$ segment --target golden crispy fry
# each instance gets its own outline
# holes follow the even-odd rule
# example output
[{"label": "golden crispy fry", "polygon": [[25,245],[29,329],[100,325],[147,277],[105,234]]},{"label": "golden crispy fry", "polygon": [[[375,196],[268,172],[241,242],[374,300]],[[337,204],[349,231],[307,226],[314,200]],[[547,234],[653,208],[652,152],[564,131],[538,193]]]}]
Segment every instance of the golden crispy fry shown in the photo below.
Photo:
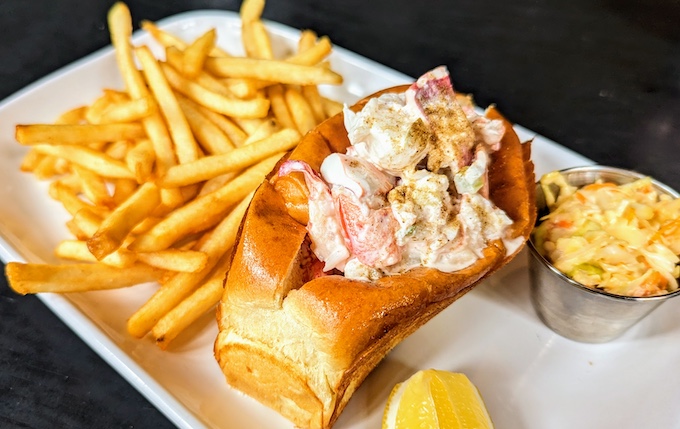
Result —
[{"label": "golden crispy fry", "polygon": [[261,118],[267,115],[269,108],[269,101],[265,99],[254,98],[246,100],[233,98],[229,98],[209,90],[185,78],[170,66],[163,64],[162,69],[168,81],[173,88],[195,102],[211,109],[217,112],[230,116],[244,118]]},{"label": "golden crispy fry", "polygon": [[297,129],[303,135],[316,126],[317,122],[314,116],[312,109],[300,92],[294,88],[288,87],[285,92],[284,95],[287,107],[290,112]]},{"label": "golden crispy fry", "polygon": [[[255,128],[244,142],[243,145],[248,145],[260,140],[270,137],[273,134],[281,130],[279,123],[274,119],[263,121],[256,126],[258,127]],[[295,130],[295,127],[291,128]]]},{"label": "golden crispy fry", "polygon": [[248,58],[211,58],[207,59],[205,65],[208,70],[218,76],[244,78],[251,78],[289,84],[305,85],[326,84],[342,84],[342,76],[329,69],[322,67],[302,65],[284,61]]},{"label": "golden crispy fry", "polygon": [[106,109],[113,103],[112,97],[110,92],[104,92],[104,94],[97,99],[89,106],[86,111],[84,117],[87,122],[91,124],[97,124],[101,123],[101,116]]},{"label": "golden crispy fry", "polygon": [[52,156],[42,156],[39,160],[33,171],[33,173],[37,179],[42,180],[46,180],[51,178],[59,173],[58,163],[59,159]]},{"label": "golden crispy fry", "polygon": [[72,216],[82,209],[89,209],[99,214],[104,214],[106,210],[102,210],[98,207],[92,205],[79,198],[72,190],[57,181],[50,183],[49,192],[51,197],[61,203],[68,213],[69,212]]},{"label": "golden crispy fry", "polygon": [[263,23],[259,20],[255,20],[250,22],[244,22],[242,26],[242,38],[245,50],[248,56],[253,58],[270,59],[274,57],[269,36]]},{"label": "golden crispy fry", "polygon": [[242,145],[244,140],[248,137],[247,133],[244,131],[230,119],[221,114],[213,112],[213,111],[203,106],[196,104],[201,113],[207,117],[211,121],[226,135],[235,146],[238,146]]},{"label": "golden crispy fry", "polygon": [[177,187],[204,181],[229,172],[239,171],[275,154],[282,154],[296,146],[300,139],[300,135],[297,131],[290,129],[285,129],[252,144],[237,148],[226,154],[209,156],[204,157],[194,162],[175,166],[168,170],[167,174],[158,182],[161,187]]},{"label": "golden crispy fry", "polygon": [[138,121],[147,117],[154,113],[156,111],[156,107],[155,103],[151,97],[143,97],[115,104],[109,105],[102,113],[99,118],[99,122],[103,124],[112,123],[122,123]]},{"label": "golden crispy fry", "polygon": [[33,148],[31,148],[24,157],[20,166],[20,170],[24,172],[31,172],[35,170],[40,163],[44,156]]},{"label": "golden crispy fry", "polygon": [[76,213],[73,217],[72,222],[82,234],[77,236],[80,240],[88,239],[93,235],[94,235],[101,225],[102,217],[89,208],[83,208]]},{"label": "golden crispy fry", "polygon": [[316,124],[320,123],[327,118],[324,108],[323,102],[317,86],[302,86],[300,89],[302,94],[308,103],[313,113]]},{"label": "golden crispy fry", "polygon": [[174,339],[189,326],[209,311],[220,301],[223,292],[224,274],[220,276],[215,276],[204,283],[188,297],[159,320],[152,330],[152,335],[156,339],[156,343],[161,349],[166,350],[172,340]]},{"label": "golden crispy fry", "polygon": [[74,165],[73,168],[75,174],[80,180],[80,188],[86,197],[95,205],[109,207],[113,206],[113,200],[109,192],[105,181],[102,177],[91,171],[78,165]]},{"label": "golden crispy fry", "polygon": [[202,270],[205,266],[207,262],[207,257],[206,253],[190,250],[167,249],[162,251],[147,253],[137,253],[138,260],[152,266],[170,271],[185,272],[196,272]]},{"label": "golden crispy fry", "polygon": [[142,70],[153,93],[166,120],[172,137],[179,162],[182,163],[193,161],[199,158],[199,150],[188,123],[180,108],[176,98],[158,63],[148,48],[143,46],[134,50],[142,66]]},{"label": "golden crispy fry", "polygon": [[80,124],[76,125],[66,124],[43,124],[21,125],[16,125],[16,139],[19,143],[27,145],[43,144],[62,145],[85,145],[97,142],[102,142],[142,138],[146,136],[144,129],[140,124],[134,123],[129,123],[125,124]]},{"label": "golden crispy fry", "polygon": [[322,98],[322,102],[325,113],[327,117],[331,117],[341,112],[343,108],[343,104],[333,100],[323,97]]},{"label": "golden crispy fry", "polygon": [[138,185],[135,179],[116,179],[113,181],[114,185],[114,189],[112,197],[116,206],[120,205],[130,197],[137,189]]},{"label": "golden crispy fry", "polygon": [[247,23],[258,20],[260,19],[265,5],[265,0],[244,0],[239,11],[239,14],[243,23]]},{"label": "golden crispy fry", "polygon": [[235,123],[243,130],[244,130],[249,137],[251,135],[258,130],[257,129],[261,127],[263,123],[264,123],[270,120],[266,118],[254,119],[232,118]]},{"label": "golden crispy fry", "polygon": [[298,51],[304,51],[312,47],[317,41],[317,34],[312,30],[307,29],[301,31],[300,37],[298,43]]},{"label": "golden crispy fry", "polygon": [[87,168],[95,172],[102,177],[113,178],[133,178],[132,174],[127,168],[125,164],[106,155],[87,147],[74,146],[70,145],[35,145],[35,149],[40,153],[62,158],[67,160],[74,164]]},{"label": "golden crispy fry", "polygon": [[235,95],[236,97],[245,99],[254,97],[260,89],[264,88],[272,84],[274,82],[262,81],[255,79],[222,78],[221,80],[231,93]]},{"label": "golden crispy fry", "polygon": [[205,182],[201,188],[198,197],[211,193],[224,186],[228,182],[232,180],[239,175],[240,172],[232,172],[223,174],[210,179]]},{"label": "golden crispy fry", "polygon": [[127,330],[132,336],[140,338],[147,334],[154,326],[158,320],[183,301],[210,272],[227,250],[233,247],[241,220],[252,197],[252,191],[222,220],[198,250],[205,253],[209,257],[204,269],[195,273],[178,273],[161,288],[128,320]]},{"label": "golden crispy fry", "polygon": [[[136,66],[133,57],[130,42],[132,30],[131,18],[129,10],[125,4],[118,2],[109,10],[108,19],[112,43],[115,49],[117,63],[128,92],[133,99],[146,97],[149,93],[143,78]],[[166,169],[177,163],[172,142],[164,122],[159,113],[155,113],[144,119],[143,124],[147,134],[153,145],[156,154],[158,174],[163,174]]]},{"label": "golden crispy fry", "polygon": [[278,155],[262,161],[246,171],[214,192],[205,195],[190,202],[168,214],[165,218],[146,233],[141,235],[130,245],[130,249],[140,252],[149,252],[167,249],[175,242],[187,235],[205,230],[218,223],[221,218],[233,205],[258,186],[274,166],[280,157]]},{"label": "golden crispy fry", "polygon": [[151,215],[151,214],[161,202],[159,188],[152,182],[146,182],[138,188],[136,192],[130,196],[127,200],[115,209],[102,223],[97,232],[86,242],[91,253],[99,260],[120,248],[126,238],[135,226]]},{"label": "golden crispy fry", "polygon": [[138,183],[142,183],[150,179],[155,161],[155,154],[151,142],[147,139],[142,139],[135,146],[128,151],[125,157],[125,161],[128,168],[134,175]]},{"label": "golden crispy fry", "polygon": [[206,281],[188,297],[159,320],[153,328],[152,333],[158,346],[165,350],[173,339],[203,315],[209,311],[218,303],[222,296],[224,279],[229,267],[231,256],[231,248],[222,257],[213,270]]},{"label": "golden crispy fry", "polygon": [[121,140],[110,143],[105,149],[104,153],[108,156],[114,159],[119,160],[124,160],[126,156],[128,151],[132,148],[133,144],[131,140]]},{"label": "golden crispy fry", "polygon": [[[60,258],[85,262],[97,262],[97,260],[90,252],[85,241],[73,240],[64,240],[58,244],[55,250],[55,255]],[[121,248],[103,258],[101,262],[107,265],[122,268],[131,266],[137,260],[137,256],[133,253],[124,248]]]},{"label": "golden crispy fry", "polygon": [[141,75],[137,69],[132,56],[132,48],[130,44],[130,40],[132,32],[132,21],[128,7],[123,2],[118,2],[109,10],[108,17],[108,21],[112,43],[114,47],[117,61],[124,82],[128,92],[132,98],[140,98],[147,95],[146,85]]},{"label": "golden crispy fry", "polygon": [[[191,79],[197,83],[197,84],[211,91],[227,97],[232,97],[234,96],[226,85],[221,81],[202,69],[196,76]],[[178,48],[171,46],[166,49],[166,63],[176,70],[182,70],[183,64],[183,53]]]},{"label": "golden crispy fry", "polygon": [[88,108],[87,106],[81,106],[69,110],[60,115],[55,121],[56,124],[79,124],[83,122]]},{"label": "golden crispy fry", "polygon": [[[141,29],[149,32],[156,41],[166,48],[171,47],[175,47],[181,50],[185,50],[188,45],[187,43],[175,36],[160,29],[152,22],[144,19],[141,23]],[[226,57],[231,56],[230,54],[216,46],[213,46],[210,52],[210,56],[221,57]]]},{"label": "golden crispy fry", "polygon": [[164,271],[142,264],[137,264],[124,268],[111,267],[102,263],[90,263],[61,265],[27,264],[11,262],[6,265],[6,273],[10,287],[16,292],[20,294],[51,292],[62,293],[112,289],[127,287],[153,281],[160,277]]},{"label": "golden crispy fry", "polygon": [[196,138],[199,142],[204,151],[211,155],[227,153],[234,148],[233,144],[220,128],[211,121],[205,116],[194,102],[182,96],[178,96],[178,101],[183,111]]},{"label": "golden crispy fry", "polygon": [[286,104],[284,96],[283,87],[278,83],[267,88],[267,94],[270,100],[272,112],[279,123],[285,128],[297,128],[295,123]]},{"label": "golden crispy fry", "polygon": [[181,70],[183,75],[189,78],[194,78],[202,71],[205,60],[214,46],[216,37],[216,33],[214,29],[211,29],[200,37],[198,38],[185,49],[183,57],[183,64]]},{"label": "golden crispy fry", "polygon": [[292,64],[311,66],[318,65],[325,57],[329,55],[332,50],[332,45],[328,37],[324,36],[314,45],[286,59],[285,61]]}]

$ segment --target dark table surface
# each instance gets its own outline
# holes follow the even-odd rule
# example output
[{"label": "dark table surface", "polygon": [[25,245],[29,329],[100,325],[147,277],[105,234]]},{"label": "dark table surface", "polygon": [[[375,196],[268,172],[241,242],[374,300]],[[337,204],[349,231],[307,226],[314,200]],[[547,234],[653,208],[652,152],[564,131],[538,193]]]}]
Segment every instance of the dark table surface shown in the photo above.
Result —
[{"label": "dark table surface", "polygon": [[[331,37],[332,42],[412,76],[436,65],[447,64],[458,89],[473,94],[480,105],[496,103],[511,120],[554,140],[598,162],[642,171],[680,190],[679,160],[680,144],[680,2],[668,0],[633,1],[629,0],[521,0],[429,1],[398,0],[358,1],[287,0],[269,2],[263,17],[299,28],[310,28]],[[0,427],[47,427],[92,428],[172,427],[171,423],[80,340],[34,296],[19,297],[8,289],[4,277],[0,277]],[[112,0],[3,0],[0,4],[0,100],[37,79],[109,43],[105,16]],[[240,1],[215,0],[128,1],[135,23],[143,19],[155,20],[190,9],[239,9]]]}]

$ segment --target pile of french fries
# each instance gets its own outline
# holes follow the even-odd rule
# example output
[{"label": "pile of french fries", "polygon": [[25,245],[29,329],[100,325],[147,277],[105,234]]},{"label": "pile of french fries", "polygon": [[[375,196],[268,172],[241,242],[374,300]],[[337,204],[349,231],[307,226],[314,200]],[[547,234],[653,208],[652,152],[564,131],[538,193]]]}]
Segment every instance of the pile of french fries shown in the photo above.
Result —
[{"label": "pile of french fries", "polygon": [[128,319],[128,332],[139,339],[151,332],[158,345],[165,349],[174,338],[219,301],[237,231],[253,192],[285,152],[293,148],[305,133],[343,108],[340,104],[320,96],[317,85],[342,83],[342,77],[331,70],[325,60],[332,48],[329,40],[310,31],[302,31],[297,52],[284,59],[274,59],[268,33],[261,19],[265,0],[244,0],[240,11],[245,57],[235,57],[216,46],[217,33],[212,29],[189,44],[145,21],[141,25],[165,50],[165,60],[156,59],[148,47],[131,45],[132,21],[128,7],[118,2],[109,10],[108,23],[118,65],[126,90],[106,89],[91,105],[79,107],[62,114],[54,124],[16,125],[16,140],[30,148],[20,168],[42,180],[51,180],[49,192],[72,216],[66,225],[75,238],[62,241],[55,250],[57,257],[76,262],[56,265],[8,263],[5,270],[11,287],[19,293],[72,292],[120,288],[156,281],[160,286],[150,299]]}]

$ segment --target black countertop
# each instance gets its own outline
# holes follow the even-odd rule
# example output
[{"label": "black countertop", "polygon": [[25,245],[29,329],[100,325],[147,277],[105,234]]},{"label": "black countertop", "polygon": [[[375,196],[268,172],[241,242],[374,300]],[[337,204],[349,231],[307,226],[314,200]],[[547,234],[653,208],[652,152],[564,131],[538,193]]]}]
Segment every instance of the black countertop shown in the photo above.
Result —
[{"label": "black countertop", "polygon": [[[299,28],[310,28],[330,37],[334,43],[414,77],[439,63],[448,65],[458,90],[474,94],[479,105],[495,103],[511,120],[603,164],[636,169],[679,189],[680,113],[680,2],[668,0],[632,1],[491,0],[418,2],[410,0],[357,1],[271,0],[263,17]],[[0,427],[49,427],[92,428],[172,427],[171,423],[133,389],[50,312],[35,296],[20,297],[9,290],[4,277],[0,277]],[[3,0],[0,4],[0,100],[37,79],[110,43],[105,19],[111,0]],[[142,19],[155,20],[194,8],[238,10],[240,1],[203,0],[171,1],[137,0],[128,2],[136,24]]]}]

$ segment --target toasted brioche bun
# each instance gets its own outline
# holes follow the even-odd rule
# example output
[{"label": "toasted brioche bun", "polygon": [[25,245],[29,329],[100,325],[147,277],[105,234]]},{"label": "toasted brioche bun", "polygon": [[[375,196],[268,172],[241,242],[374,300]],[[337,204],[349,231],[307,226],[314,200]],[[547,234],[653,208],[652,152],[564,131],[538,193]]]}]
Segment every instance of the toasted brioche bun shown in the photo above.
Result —
[{"label": "toasted brioche bun", "polygon": [[[478,282],[510,261],[521,248],[508,253],[500,240],[491,243],[483,252],[484,257],[462,271],[445,273],[429,268],[419,268],[372,282],[351,280],[339,275],[311,278],[309,241],[305,227],[304,186],[294,177],[278,184],[273,172],[256,192],[244,219],[217,315],[220,332],[215,343],[215,355],[230,385],[276,410],[300,428],[328,428],[332,426],[356,389],[390,350],[425,323],[475,286]],[[533,164],[530,160],[530,143],[521,144],[512,126],[492,107],[486,116],[505,121],[506,130],[500,150],[492,155],[490,171],[490,199],[513,219],[512,236],[528,238],[536,217]],[[344,152],[349,145],[341,114],[329,119],[307,134],[288,158],[305,161],[317,171],[324,158],[332,152]],[[403,93],[408,85],[385,90]],[[370,97],[352,107],[359,111]]]}]

